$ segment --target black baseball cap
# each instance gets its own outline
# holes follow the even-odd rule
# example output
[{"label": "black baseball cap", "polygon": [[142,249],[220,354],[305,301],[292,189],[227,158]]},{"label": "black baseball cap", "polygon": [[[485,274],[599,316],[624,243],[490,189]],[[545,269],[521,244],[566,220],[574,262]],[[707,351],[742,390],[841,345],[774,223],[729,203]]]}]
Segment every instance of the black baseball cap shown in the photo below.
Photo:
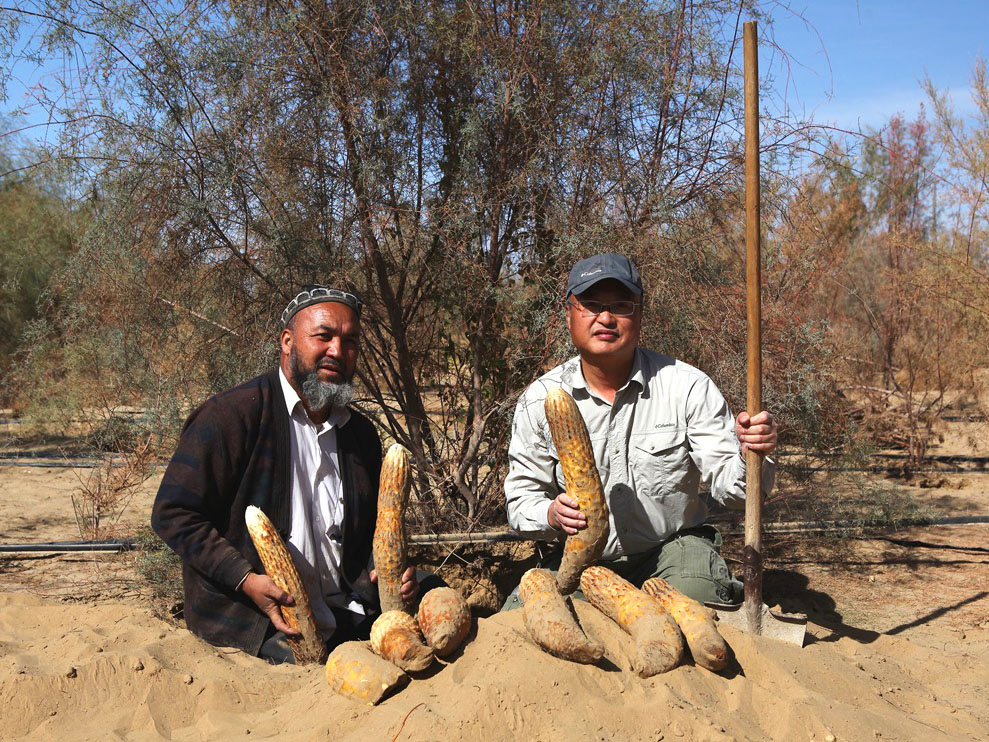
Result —
[{"label": "black baseball cap", "polygon": [[281,315],[281,323],[283,330],[295,314],[306,307],[325,302],[335,302],[344,304],[354,310],[359,319],[363,303],[357,295],[347,291],[319,285],[307,285],[290,301]]},{"label": "black baseball cap", "polygon": [[566,297],[572,294],[581,294],[599,281],[610,279],[618,280],[637,296],[642,296],[642,286],[640,274],[634,265],[627,257],[612,253],[605,253],[592,256],[576,263],[569,274]]}]

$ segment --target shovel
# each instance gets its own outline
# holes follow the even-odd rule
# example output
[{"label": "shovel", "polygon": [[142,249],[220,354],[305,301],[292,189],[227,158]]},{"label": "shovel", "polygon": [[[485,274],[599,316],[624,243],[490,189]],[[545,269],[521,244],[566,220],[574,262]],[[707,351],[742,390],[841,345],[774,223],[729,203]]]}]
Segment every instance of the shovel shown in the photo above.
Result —
[{"label": "shovel", "polygon": [[[745,99],[747,336],[748,343],[747,406],[749,415],[753,416],[762,410],[761,393],[760,223],[759,133],[757,26],[755,20],[744,23]],[[762,454],[747,449],[746,464],[745,545],[743,554],[744,602],[740,605],[707,603],[718,612],[719,620],[740,630],[803,646],[807,619],[805,614],[787,614],[769,609],[762,601],[762,581],[763,575],[761,549],[762,521]]]}]

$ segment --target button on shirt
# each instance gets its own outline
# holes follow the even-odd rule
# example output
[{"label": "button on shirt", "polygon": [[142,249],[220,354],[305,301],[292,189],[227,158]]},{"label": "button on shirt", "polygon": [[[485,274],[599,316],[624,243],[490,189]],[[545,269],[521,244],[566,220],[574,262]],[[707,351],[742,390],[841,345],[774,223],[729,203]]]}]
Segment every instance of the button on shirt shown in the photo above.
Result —
[{"label": "button on shirt", "polygon": [[311,421],[300,398],[280,369],[279,375],[290,417],[291,459],[291,524],[287,546],[310,598],[317,627],[324,639],[328,639],[335,630],[336,622],[331,606],[364,615],[363,607],[340,582],[343,545],[344,499],[337,452],[336,431],[350,419],[350,412],[345,408],[334,406],[327,420],[319,426]]},{"label": "button on shirt", "polygon": [[[703,524],[709,511],[699,492],[702,483],[708,486],[713,498],[730,508],[744,507],[746,466],[734,430],[734,418],[719,390],[706,374],[693,367],[664,355],[638,348],[630,377],[610,404],[587,387],[578,356],[560,365],[529,386],[516,407],[509,453],[510,467],[505,486],[509,525],[522,534],[542,539],[562,535],[548,524],[548,506],[565,488],[563,475],[545,416],[544,402],[548,389],[559,385],[573,397],[586,425],[609,508],[609,537],[602,557],[606,559],[649,551],[681,529]],[[764,460],[762,490],[770,491],[776,471],[771,459]]]}]

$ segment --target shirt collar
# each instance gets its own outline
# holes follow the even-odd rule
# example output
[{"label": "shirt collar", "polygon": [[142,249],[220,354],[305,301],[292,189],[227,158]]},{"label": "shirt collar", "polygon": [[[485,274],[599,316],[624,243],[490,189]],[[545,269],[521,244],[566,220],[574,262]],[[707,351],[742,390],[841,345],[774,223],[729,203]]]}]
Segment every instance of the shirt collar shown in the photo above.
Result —
[{"label": "shirt collar", "polygon": [[[579,355],[565,363],[561,378],[561,386],[573,396],[573,391],[581,388],[587,395],[591,393],[583,374]],[[633,383],[637,384],[640,390],[645,389],[644,370],[644,355],[641,348],[636,348],[633,364],[629,378],[619,391]]]},{"label": "shirt collar", "polygon": [[572,397],[574,390],[579,389],[587,390],[586,380],[584,378],[581,366],[580,357],[579,355],[564,363],[561,373],[561,385]]},{"label": "shirt collar", "polygon": [[285,375],[280,366],[278,373],[289,416],[313,426],[320,432],[335,427],[341,427],[350,420],[350,411],[345,407],[334,406],[331,411],[325,423],[317,425],[310,420],[300,397]]},{"label": "shirt collar", "polygon": [[645,356],[641,348],[637,347],[629,380],[629,383],[634,382],[639,385],[640,390],[645,388],[645,374],[644,370]]}]

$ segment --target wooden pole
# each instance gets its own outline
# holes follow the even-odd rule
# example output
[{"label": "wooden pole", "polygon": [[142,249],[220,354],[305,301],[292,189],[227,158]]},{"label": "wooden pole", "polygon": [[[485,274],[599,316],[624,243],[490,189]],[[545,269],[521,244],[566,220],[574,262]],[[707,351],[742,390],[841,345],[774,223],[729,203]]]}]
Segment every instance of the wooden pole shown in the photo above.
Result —
[{"label": "wooden pole", "polygon": [[[744,24],[745,156],[747,331],[747,407],[750,417],[761,411],[761,310],[759,120],[757,22],[749,21]],[[749,617],[750,627],[758,633],[762,614],[762,559],[761,555],[762,455],[750,450],[746,452],[746,499],[744,565],[744,609]]]}]

